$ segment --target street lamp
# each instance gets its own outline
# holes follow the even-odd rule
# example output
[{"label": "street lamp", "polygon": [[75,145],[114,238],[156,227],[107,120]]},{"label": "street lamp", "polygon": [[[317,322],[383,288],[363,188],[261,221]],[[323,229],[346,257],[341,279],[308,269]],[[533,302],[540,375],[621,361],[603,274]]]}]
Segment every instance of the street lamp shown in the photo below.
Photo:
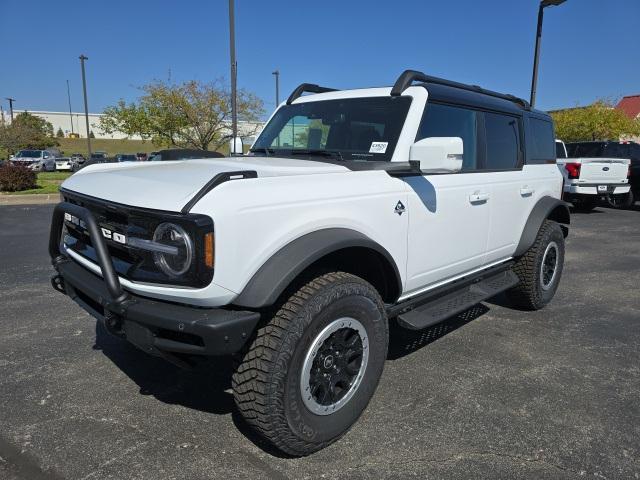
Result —
[{"label": "street lamp", "polygon": [[530,104],[533,108],[535,102],[537,83],[538,69],[540,46],[542,31],[543,18],[544,8],[551,6],[557,6],[565,2],[567,0],[541,0],[539,7],[538,16],[536,37],[534,59],[532,79],[531,90]]},{"label": "street lamp", "polygon": [[[279,77],[280,73],[279,70],[276,70],[271,73],[275,76],[275,98],[276,100],[275,107],[277,110],[279,103]],[[280,137],[279,134],[276,140],[276,146],[280,147]]]},{"label": "street lamp", "polygon": [[275,76],[275,90],[276,108],[277,108],[279,104],[279,77],[280,73],[278,69],[271,73]]},{"label": "street lamp", "polygon": [[232,131],[231,154],[236,155],[237,121],[237,95],[236,91],[237,71],[237,67],[235,49],[235,25],[234,6],[235,0],[229,0],[229,14],[230,36],[230,50],[231,72],[231,95],[232,117]]},{"label": "street lamp", "polygon": [[88,158],[91,159],[91,144],[88,111],[87,93],[86,86],[85,67],[84,62],[89,59],[83,53],[79,58],[81,63],[81,67],[83,87],[84,101],[85,112],[86,130],[87,136]]}]

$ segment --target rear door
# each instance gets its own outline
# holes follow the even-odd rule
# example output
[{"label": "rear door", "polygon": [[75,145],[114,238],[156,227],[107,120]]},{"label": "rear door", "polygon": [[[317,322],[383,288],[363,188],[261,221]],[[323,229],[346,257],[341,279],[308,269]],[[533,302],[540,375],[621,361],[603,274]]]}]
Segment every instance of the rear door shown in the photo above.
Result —
[{"label": "rear door", "polygon": [[[522,117],[505,113],[485,112],[483,116],[485,143],[485,158],[482,167],[487,173],[487,181],[492,192],[491,215],[486,262],[489,264],[509,258],[515,250],[520,238],[525,221],[540,195],[549,174],[531,166],[524,166],[524,126]],[[549,125],[550,154],[551,162],[555,160],[555,145],[552,126]]]}]

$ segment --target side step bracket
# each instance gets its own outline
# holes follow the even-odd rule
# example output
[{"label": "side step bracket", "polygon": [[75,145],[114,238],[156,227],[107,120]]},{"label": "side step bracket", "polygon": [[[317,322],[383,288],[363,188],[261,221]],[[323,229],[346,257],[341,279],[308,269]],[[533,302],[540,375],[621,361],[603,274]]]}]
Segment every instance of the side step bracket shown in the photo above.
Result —
[{"label": "side step bracket", "polygon": [[397,316],[398,324],[405,328],[413,330],[420,330],[436,324],[502,292],[518,284],[519,280],[517,276],[510,268],[483,278],[473,283],[464,285],[454,290],[439,296],[435,296],[424,303],[409,310],[401,313]]}]

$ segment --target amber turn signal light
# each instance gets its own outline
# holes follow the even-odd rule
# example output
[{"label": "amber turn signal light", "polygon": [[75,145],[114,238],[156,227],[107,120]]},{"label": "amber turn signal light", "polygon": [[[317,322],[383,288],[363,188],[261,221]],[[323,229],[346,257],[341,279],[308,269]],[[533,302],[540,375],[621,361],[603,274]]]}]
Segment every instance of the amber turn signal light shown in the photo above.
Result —
[{"label": "amber turn signal light", "polygon": [[214,268],[214,252],[215,254],[214,245],[214,236],[213,232],[205,233],[204,240],[204,262],[207,268]]}]

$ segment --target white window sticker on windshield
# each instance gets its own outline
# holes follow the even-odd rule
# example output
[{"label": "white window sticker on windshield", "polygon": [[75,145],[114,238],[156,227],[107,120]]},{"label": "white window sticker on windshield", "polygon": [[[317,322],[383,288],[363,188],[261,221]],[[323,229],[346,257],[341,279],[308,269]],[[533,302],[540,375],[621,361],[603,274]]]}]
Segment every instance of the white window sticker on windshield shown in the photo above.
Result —
[{"label": "white window sticker on windshield", "polygon": [[369,153],[375,153],[384,154],[386,151],[388,144],[388,142],[372,142],[370,148]]}]

